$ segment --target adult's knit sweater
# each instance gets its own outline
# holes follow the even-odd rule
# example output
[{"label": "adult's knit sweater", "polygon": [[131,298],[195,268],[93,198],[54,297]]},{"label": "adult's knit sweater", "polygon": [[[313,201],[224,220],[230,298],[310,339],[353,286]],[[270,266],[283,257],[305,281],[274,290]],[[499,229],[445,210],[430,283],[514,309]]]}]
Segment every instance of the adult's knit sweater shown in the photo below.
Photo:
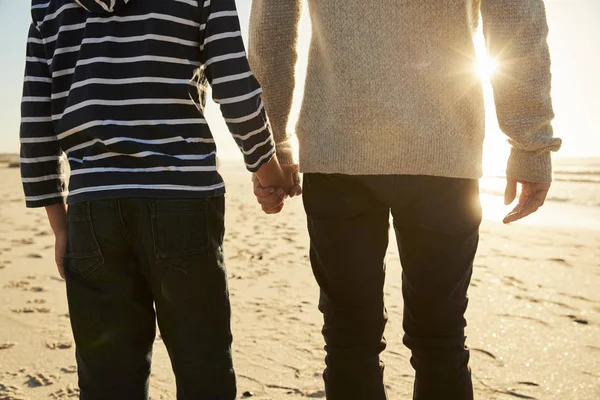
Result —
[{"label": "adult's knit sweater", "polygon": [[[547,42],[548,29],[544,3],[540,0],[382,0],[376,1],[308,0],[312,32],[304,96],[296,132],[299,142],[300,167],[303,172],[357,174],[394,174],[427,175],[476,179],[482,175],[482,147],[485,129],[484,102],[481,79],[477,72],[474,36],[481,15],[489,55],[495,58],[498,66],[492,82],[498,120],[512,147],[507,174],[525,181],[546,182],[551,181],[551,152],[560,149],[561,141],[553,136],[552,119],[550,57]],[[280,162],[294,163],[289,137],[295,132],[286,132],[293,96],[302,0],[253,0],[250,31],[250,64],[264,91],[263,97],[273,130]]]}]

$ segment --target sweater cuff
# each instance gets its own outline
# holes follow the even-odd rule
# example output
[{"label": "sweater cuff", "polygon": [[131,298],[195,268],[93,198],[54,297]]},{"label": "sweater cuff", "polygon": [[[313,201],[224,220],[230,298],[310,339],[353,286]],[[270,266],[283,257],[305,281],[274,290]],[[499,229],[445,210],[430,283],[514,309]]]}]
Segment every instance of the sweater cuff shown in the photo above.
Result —
[{"label": "sweater cuff", "polygon": [[280,164],[297,164],[293,152],[291,141],[287,139],[287,141],[276,144],[276,152],[278,160]]},{"label": "sweater cuff", "polygon": [[39,208],[46,207],[58,204],[67,204],[67,196],[66,192],[61,194],[57,194],[56,197],[53,197],[41,200],[26,200],[26,208]]},{"label": "sweater cuff", "polygon": [[512,148],[508,162],[507,175],[520,181],[524,181],[538,183],[548,183],[552,181],[552,166],[551,151],[536,152],[534,151],[528,151]]}]

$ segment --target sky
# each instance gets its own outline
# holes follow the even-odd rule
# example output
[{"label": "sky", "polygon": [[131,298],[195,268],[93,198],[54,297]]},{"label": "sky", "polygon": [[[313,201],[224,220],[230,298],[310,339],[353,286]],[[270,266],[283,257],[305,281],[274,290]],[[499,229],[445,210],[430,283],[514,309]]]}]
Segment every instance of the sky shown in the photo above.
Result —
[{"label": "sky", "polygon": [[[553,65],[553,99],[556,116],[554,123],[555,134],[563,138],[564,144],[559,156],[573,156],[600,157],[600,72],[600,48],[597,44],[600,40],[600,0],[546,0],[550,34],[549,41]],[[19,146],[18,133],[21,89],[24,64],[24,50],[30,19],[28,0],[0,0],[0,52],[0,152],[17,152]],[[504,136],[500,133],[493,113],[492,94],[488,88],[486,95],[488,118],[486,151],[489,168],[500,167],[506,156],[508,148]],[[235,146],[227,131],[216,107],[209,104],[207,119],[216,133],[219,150],[222,154],[229,155],[236,153]],[[250,0],[237,0],[243,30],[246,38]],[[304,60],[310,38],[310,28],[306,20],[302,27],[301,54]],[[483,51],[483,41],[478,38],[479,49]],[[303,71],[300,67],[298,79],[302,80]]]}]

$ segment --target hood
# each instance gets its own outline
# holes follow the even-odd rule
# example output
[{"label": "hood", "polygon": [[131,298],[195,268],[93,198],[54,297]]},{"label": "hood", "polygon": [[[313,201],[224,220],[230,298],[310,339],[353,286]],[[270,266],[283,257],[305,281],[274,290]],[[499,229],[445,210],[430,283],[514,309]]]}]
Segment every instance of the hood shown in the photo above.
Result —
[{"label": "hood", "polygon": [[112,14],[134,0],[74,0],[77,4],[86,10],[90,13],[95,14]]}]

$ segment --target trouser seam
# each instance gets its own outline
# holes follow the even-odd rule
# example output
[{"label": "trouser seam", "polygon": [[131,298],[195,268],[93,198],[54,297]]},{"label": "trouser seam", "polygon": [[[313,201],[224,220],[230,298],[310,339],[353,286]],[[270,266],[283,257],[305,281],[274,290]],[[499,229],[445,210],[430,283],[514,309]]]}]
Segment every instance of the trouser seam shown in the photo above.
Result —
[{"label": "trouser seam", "polygon": [[117,199],[117,208],[119,219],[120,224],[122,232],[129,246],[132,246],[132,242],[127,230],[124,222],[122,210],[121,203],[120,199]]}]

